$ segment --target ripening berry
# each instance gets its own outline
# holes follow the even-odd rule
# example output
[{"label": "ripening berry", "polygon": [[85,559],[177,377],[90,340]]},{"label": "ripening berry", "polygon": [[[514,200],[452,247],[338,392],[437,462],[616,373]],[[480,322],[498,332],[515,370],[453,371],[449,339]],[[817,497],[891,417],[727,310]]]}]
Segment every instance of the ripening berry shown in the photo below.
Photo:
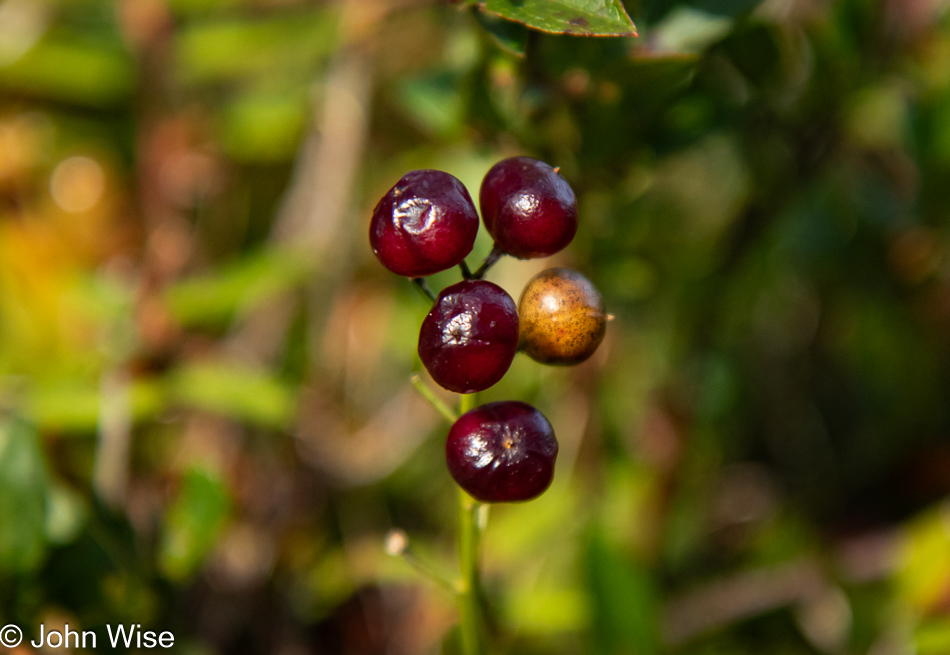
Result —
[{"label": "ripening berry", "polygon": [[418,345],[419,356],[434,380],[444,388],[460,393],[472,393],[486,389],[498,382],[507,371],[516,353],[519,335],[517,308],[512,298],[500,287],[490,282],[479,280],[471,280],[458,283],[443,290],[421,326]]},{"label": "ripening berry", "polygon": [[536,159],[521,156],[503,160],[493,166],[485,176],[480,187],[479,200],[484,224],[500,250],[517,258],[526,259],[549,256],[563,249],[572,241],[578,226],[577,202],[572,187],[549,165]]},{"label": "ripening berry", "polygon": [[516,401],[502,401],[485,404],[462,415],[451,428],[446,445],[446,456],[448,468],[453,478],[469,495],[482,502],[513,502],[533,499],[546,490],[552,481],[558,446],[552,426],[540,411],[528,404]]},{"label": "ripening berry", "polygon": [[604,338],[607,320],[601,295],[589,280],[575,270],[562,268],[552,268],[541,272],[528,282],[519,301],[520,339],[519,348],[535,361],[545,364],[571,365],[582,362],[593,354]]},{"label": "ripening berry", "polygon": [[479,219],[473,201],[463,184],[450,174],[435,170],[415,170],[406,174],[380,200],[373,211],[370,228],[370,241],[373,251],[386,268],[397,274],[412,277],[426,276],[458,265],[472,249],[478,229]]}]

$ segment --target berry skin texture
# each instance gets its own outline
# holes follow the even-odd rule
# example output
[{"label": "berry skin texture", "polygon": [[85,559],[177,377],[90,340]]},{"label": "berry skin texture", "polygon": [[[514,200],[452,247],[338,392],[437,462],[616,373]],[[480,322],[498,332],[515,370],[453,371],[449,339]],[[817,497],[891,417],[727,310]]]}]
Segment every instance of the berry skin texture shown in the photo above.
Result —
[{"label": "berry skin texture", "polygon": [[478,215],[470,195],[462,183],[452,175],[441,171],[425,169],[412,171],[403,176],[380,200],[373,211],[370,227],[370,243],[374,253],[385,267],[396,274],[412,277],[421,277],[445,270],[459,264],[473,247],[479,224]]},{"label": "berry skin texture", "polygon": [[552,426],[540,411],[529,404],[517,401],[490,402],[461,415],[450,430],[446,445],[446,458],[450,474],[465,491],[477,500],[490,503],[526,501],[535,498],[547,489],[552,481],[558,446]]},{"label": "berry skin texture", "polygon": [[524,156],[505,159],[494,165],[485,176],[480,187],[479,200],[484,223],[499,249],[519,259],[528,259],[549,256],[565,248],[575,236],[578,225],[577,200],[570,186],[549,164]]},{"label": "berry skin texture", "polygon": [[552,268],[541,272],[528,282],[519,301],[520,335],[520,349],[538,363],[558,365],[570,365],[579,363],[587,359],[593,354],[604,338],[607,320],[602,297],[593,284],[577,271],[563,268]]},{"label": "berry skin texture", "polygon": [[419,336],[418,353],[427,370],[436,382],[446,389],[460,393],[472,393],[486,389],[500,380],[508,370],[517,350],[519,335],[519,325],[517,308],[512,298],[500,287],[490,282],[479,280],[459,282],[443,290],[422,325]]}]

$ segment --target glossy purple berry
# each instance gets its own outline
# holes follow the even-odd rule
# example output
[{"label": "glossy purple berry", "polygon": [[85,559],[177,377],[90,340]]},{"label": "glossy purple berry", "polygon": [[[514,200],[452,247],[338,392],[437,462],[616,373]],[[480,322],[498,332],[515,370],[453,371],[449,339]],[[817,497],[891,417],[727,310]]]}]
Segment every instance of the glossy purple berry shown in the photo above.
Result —
[{"label": "glossy purple berry", "polygon": [[521,156],[503,160],[493,166],[482,181],[479,198],[483,221],[499,249],[517,258],[526,259],[549,256],[563,249],[572,241],[578,226],[577,200],[571,187],[550,165],[535,159]]},{"label": "glossy purple berry", "polygon": [[516,401],[502,401],[485,404],[462,415],[451,428],[446,445],[446,456],[448,468],[455,481],[475,499],[485,502],[513,502],[533,499],[546,490],[552,481],[558,446],[552,426],[540,411],[528,404]]},{"label": "glossy purple berry", "polygon": [[426,276],[458,265],[472,249],[478,229],[478,215],[471,197],[462,183],[450,174],[435,170],[415,170],[404,175],[380,200],[373,211],[370,228],[370,243],[373,251],[385,267],[397,274],[412,277]]},{"label": "glossy purple berry", "polygon": [[443,290],[422,325],[419,336],[418,351],[420,358],[434,380],[444,388],[460,393],[472,393],[486,389],[500,380],[507,371],[516,353],[519,337],[519,326],[517,308],[512,298],[499,286],[483,280],[471,280],[458,283]]}]

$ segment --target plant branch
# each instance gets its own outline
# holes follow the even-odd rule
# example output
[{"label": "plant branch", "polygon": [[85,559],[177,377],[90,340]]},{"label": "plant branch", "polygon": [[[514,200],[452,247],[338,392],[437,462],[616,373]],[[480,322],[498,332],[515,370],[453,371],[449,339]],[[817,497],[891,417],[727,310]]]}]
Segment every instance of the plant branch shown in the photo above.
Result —
[{"label": "plant branch", "polygon": [[487,271],[506,253],[494,245],[491,251],[482,264],[475,272],[471,274],[471,279],[482,279]]},{"label": "plant branch", "polygon": [[437,300],[436,296],[429,287],[425,278],[423,277],[410,278],[414,285],[434,304]]},{"label": "plant branch", "polygon": [[446,578],[441,571],[424,559],[419,557],[412,549],[408,537],[402,529],[391,529],[385,538],[385,550],[390,556],[399,557],[418,573],[436,584],[445,590],[453,594],[457,593],[456,585]]},{"label": "plant branch", "polygon": [[413,374],[409,380],[418,393],[424,398],[450,423],[454,423],[458,418],[458,414],[435,394],[431,388],[426,384],[418,374]]},{"label": "plant branch", "polygon": [[[463,655],[479,655],[483,654],[481,634],[479,562],[479,542],[481,527],[479,519],[479,509],[481,505],[463,490],[459,488],[459,551],[461,576],[458,593],[460,617],[460,629]],[[464,394],[460,400],[460,413],[465,413],[477,404],[476,394]]]}]

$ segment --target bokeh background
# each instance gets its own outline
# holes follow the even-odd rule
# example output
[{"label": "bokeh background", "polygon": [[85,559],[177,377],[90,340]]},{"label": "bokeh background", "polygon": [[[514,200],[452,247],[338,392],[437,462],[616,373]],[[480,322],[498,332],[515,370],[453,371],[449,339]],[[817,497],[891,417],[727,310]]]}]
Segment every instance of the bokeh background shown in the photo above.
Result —
[{"label": "bokeh background", "polygon": [[[174,632],[180,654],[393,654],[442,653],[456,619],[452,596],[382,548],[388,530],[404,529],[416,556],[453,574],[456,494],[441,454],[447,425],[412,388],[417,330],[429,307],[416,288],[379,266],[367,244],[368,217],[377,199],[408,169],[439,168],[459,177],[475,195],[483,173],[501,157],[527,153],[559,166],[579,196],[581,227],[570,249],[544,261],[503,260],[487,276],[517,298],[527,278],[550,265],[574,266],[598,284],[615,319],[597,356],[577,368],[545,368],[519,356],[505,379],[481,398],[531,401],[550,418],[562,443],[555,484],[534,503],[492,508],[482,558],[495,641],[504,653],[942,655],[950,652],[950,107],[950,19],[946,0],[630,0],[640,38],[589,38],[532,33],[462,6],[426,0],[0,0],[0,623],[96,630],[123,622]],[[475,267],[492,247],[483,230],[468,263]],[[458,279],[451,270],[430,279],[436,290]]]}]

